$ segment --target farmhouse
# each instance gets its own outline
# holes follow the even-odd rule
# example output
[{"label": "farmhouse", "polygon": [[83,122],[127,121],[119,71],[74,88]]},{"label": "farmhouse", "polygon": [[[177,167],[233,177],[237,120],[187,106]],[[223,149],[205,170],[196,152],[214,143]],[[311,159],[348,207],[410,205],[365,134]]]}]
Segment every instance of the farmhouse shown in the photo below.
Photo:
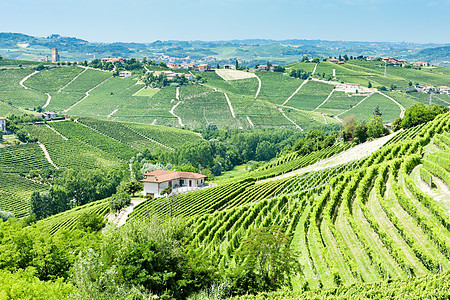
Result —
[{"label": "farmhouse", "polygon": [[0,130],[2,131],[6,131],[6,118],[2,117],[0,117]]},{"label": "farmhouse", "polygon": [[119,77],[124,78],[126,78],[132,76],[132,72],[128,71],[120,71],[119,73]]},{"label": "farmhouse", "polygon": [[174,63],[168,63],[167,66],[168,68],[175,69],[179,69],[180,67],[180,66]]},{"label": "farmhouse", "polygon": [[366,59],[368,61],[372,61],[376,60],[376,57],[374,56],[367,56]]},{"label": "farmhouse", "polygon": [[263,71],[267,70],[267,65],[258,65],[257,68],[259,70],[265,70]]},{"label": "farmhouse", "polygon": [[227,64],[222,67],[225,69],[229,69],[233,70],[236,69],[235,65],[229,64]]},{"label": "farmhouse", "polygon": [[429,93],[430,91],[434,91],[437,89],[433,86],[418,86],[417,85],[416,90],[426,93]]},{"label": "farmhouse", "polygon": [[202,72],[211,70],[211,65],[209,64],[199,64],[198,66],[198,70]]},{"label": "farmhouse", "polygon": [[326,60],[326,62],[335,63],[344,63],[337,58],[335,57],[332,58],[330,58]]},{"label": "farmhouse", "polygon": [[381,57],[382,61],[387,62],[385,63],[396,64],[401,64],[402,62],[402,61],[397,59],[393,57]]},{"label": "farmhouse", "polygon": [[102,58],[101,61],[107,63],[107,62],[111,63],[120,62],[122,64],[124,64],[124,59],[120,57],[116,58]]},{"label": "farmhouse", "polygon": [[42,113],[42,116],[46,119],[53,119],[57,117],[57,114],[54,112],[46,112]]},{"label": "farmhouse", "polygon": [[414,65],[417,66],[425,67],[429,66],[428,62],[414,62]]},{"label": "farmhouse", "polygon": [[170,186],[174,191],[181,192],[198,189],[209,186],[205,183],[206,175],[190,172],[171,171],[165,170],[155,170],[157,171],[148,172],[144,174],[144,179],[140,181],[143,182],[144,187],[143,194],[145,195],[149,195],[153,197],[160,197],[162,190]]}]

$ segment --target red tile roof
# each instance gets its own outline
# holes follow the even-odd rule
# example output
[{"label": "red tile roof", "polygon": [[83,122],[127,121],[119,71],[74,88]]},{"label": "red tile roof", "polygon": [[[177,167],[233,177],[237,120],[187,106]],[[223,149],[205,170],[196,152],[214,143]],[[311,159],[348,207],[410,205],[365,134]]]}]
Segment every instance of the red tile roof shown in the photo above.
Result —
[{"label": "red tile roof", "polygon": [[208,176],[200,174],[191,172],[172,171],[164,170],[155,170],[155,171],[144,173],[146,174],[143,175],[148,177],[140,181],[143,182],[149,182],[153,183],[164,182],[177,179],[198,179],[205,178]]}]

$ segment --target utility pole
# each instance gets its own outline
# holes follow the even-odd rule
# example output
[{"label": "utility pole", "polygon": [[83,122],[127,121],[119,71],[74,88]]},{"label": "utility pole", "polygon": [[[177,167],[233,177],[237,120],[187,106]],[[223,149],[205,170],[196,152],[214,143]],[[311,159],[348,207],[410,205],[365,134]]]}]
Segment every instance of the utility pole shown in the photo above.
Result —
[{"label": "utility pole", "polygon": [[432,90],[430,90],[430,94],[429,103],[430,107],[432,104],[432,94],[433,94]]},{"label": "utility pole", "polygon": [[387,77],[387,64],[385,61],[384,72],[384,77]]}]

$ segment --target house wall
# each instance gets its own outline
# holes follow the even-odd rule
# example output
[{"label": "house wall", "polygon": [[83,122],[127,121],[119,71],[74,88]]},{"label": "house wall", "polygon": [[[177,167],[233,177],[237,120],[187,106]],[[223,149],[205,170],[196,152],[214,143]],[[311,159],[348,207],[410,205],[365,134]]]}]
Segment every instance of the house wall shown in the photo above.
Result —
[{"label": "house wall", "polygon": [[158,183],[152,183],[144,182],[144,186],[143,193],[145,195],[149,194],[153,194],[155,198],[156,197],[159,196]]},{"label": "house wall", "polygon": [[5,131],[6,129],[6,121],[4,120],[0,120],[0,127],[2,131]]}]

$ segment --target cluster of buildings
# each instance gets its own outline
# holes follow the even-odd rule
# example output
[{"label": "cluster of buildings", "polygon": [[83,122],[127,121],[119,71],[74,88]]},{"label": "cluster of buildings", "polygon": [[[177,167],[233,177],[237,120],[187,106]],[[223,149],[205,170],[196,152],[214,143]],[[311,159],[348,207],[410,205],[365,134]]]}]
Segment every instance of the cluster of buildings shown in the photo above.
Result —
[{"label": "cluster of buildings", "polygon": [[207,177],[208,176],[200,174],[191,172],[186,172],[163,170],[157,170],[145,173],[142,182],[144,187],[143,192],[144,195],[148,195],[152,197],[158,197],[162,196],[161,193],[165,188],[171,187],[174,191],[179,192],[204,188],[208,187],[208,184],[204,183]]},{"label": "cluster of buildings", "polygon": [[103,58],[101,59],[102,63],[113,63],[118,62],[122,64],[124,64],[124,59],[120,57],[116,57],[118,58]]},{"label": "cluster of buildings", "polygon": [[132,76],[132,72],[128,71],[120,71],[119,73],[119,77],[124,78],[130,77]]},{"label": "cluster of buildings", "polygon": [[428,93],[432,92],[434,93],[445,94],[450,95],[450,87],[444,86],[440,86],[436,88],[437,87],[431,86],[416,86],[416,90],[424,93]]},{"label": "cluster of buildings", "polygon": [[178,77],[182,77],[184,76],[187,80],[191,80],[195,77],[191,74],[189,73],[178,73],[171,71],[153,71],[152,73],[154,77],[166,76],[167,78],[168,79],[173,80],[177,78]]},{"label": "cluster of buildings", "polygon": [[40,113],[34,115],[34,117],[40,117],[46,119],[53,119],[57,118],[57,114],[54,112],[50,112],[49,111]]},{"label": "cluster of buildings", "polygon": [[257,66],[257,70],[268,71],[269,71],[273,72],[276,66],[277,67],[280,65],[274,64],[269,66],[267,65],[259,65]]},{"label": "cluster of buildings", "polygon": [[168,68],[173,69],[182,69],[189,70],[200,71],[205,72],[203,71],[208,71],[212,70],[211,65],[209,64],[201,64],[197,65],[190,63],[185,63],[185,62],[180,64],[172,63],[168,63],[167,66]]}]

